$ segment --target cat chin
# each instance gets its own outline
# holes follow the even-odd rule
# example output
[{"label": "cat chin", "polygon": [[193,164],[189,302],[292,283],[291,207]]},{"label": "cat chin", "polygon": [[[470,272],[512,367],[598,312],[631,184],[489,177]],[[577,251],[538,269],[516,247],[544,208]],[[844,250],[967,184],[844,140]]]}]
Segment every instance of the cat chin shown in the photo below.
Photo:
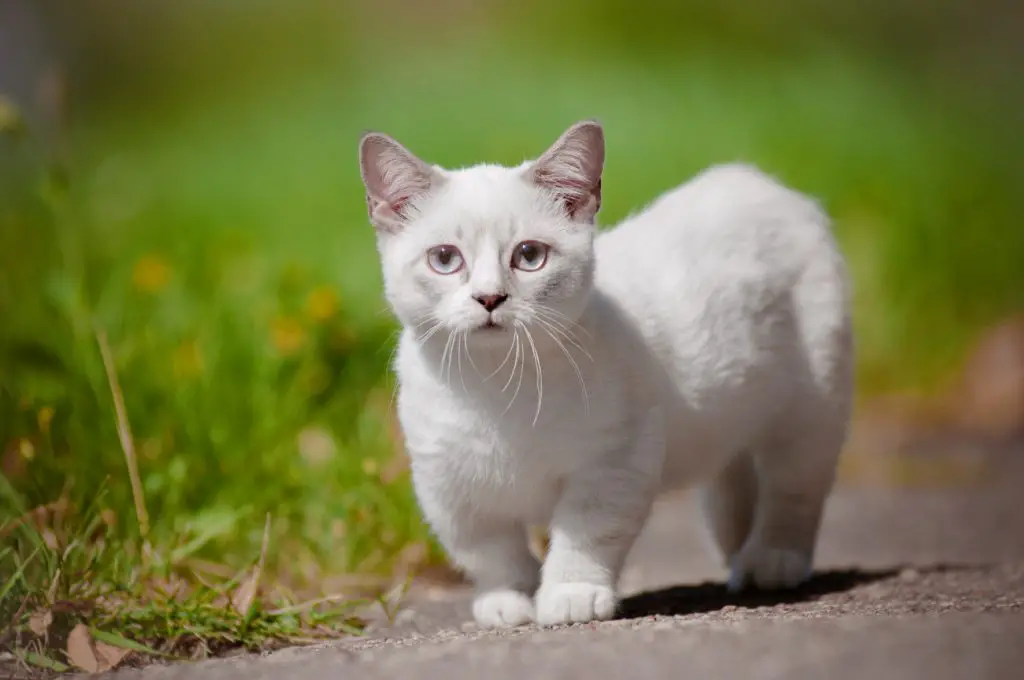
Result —
[{"label": "cat chin", "polygon": [[489,324],[479,326],[468,333],[467,337],[468,341],[474,345],[483,348],[507,348],[513,337],[513,332],[511,326],[502,324]]}]

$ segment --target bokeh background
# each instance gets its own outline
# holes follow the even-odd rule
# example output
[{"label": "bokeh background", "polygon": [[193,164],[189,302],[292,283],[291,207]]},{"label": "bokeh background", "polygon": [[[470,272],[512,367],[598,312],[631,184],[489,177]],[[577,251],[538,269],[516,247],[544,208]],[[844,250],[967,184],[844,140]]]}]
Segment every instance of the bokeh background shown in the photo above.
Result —
[{"label": "bokeh background", "polygon": [[[85,2],[0,0],[0,442],[2,514],[11,519],[33,512],[44,532],[100,523],[132,556],[141,531],[164,561],[189,573],[214,573],[249,562],[260,549],[266,515],[271,518],[269,563],[278,579],[325,589],[437,559],[414,506],[391,413],[392,380],[386,369],[396,329],[381,299],[378,265],[357,168],[356,140],[364,129],[386,130],[429,161],[455,167],[487,160],[514,164],[539,153],[576,119],[598,117],[606,127],[608,150],[602,222],[610,225],[711,163],[748,160],[822,201],[850,260],[856,287],[859,417],[876,412],[917,423],[956,422],[1006,434],[1023,418],[1024,202],[1024,13],[1011,0],[867,0],[824,3],[807,0],[689,0],[678,3],[600,0],[458,0]],[[118,426],[129,426],[146,513],[140,523]],[[114,393],[124,396],[124,417],[115,412]]]}]

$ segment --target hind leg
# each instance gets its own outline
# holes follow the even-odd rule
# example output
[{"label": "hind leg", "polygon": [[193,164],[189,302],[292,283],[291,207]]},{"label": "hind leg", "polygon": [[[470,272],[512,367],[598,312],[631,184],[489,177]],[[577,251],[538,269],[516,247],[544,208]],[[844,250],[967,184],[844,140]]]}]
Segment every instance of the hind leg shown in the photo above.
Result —
[{"label": "hind leg", "polygon": [[749,534],[741,548],[731,559],[729,585],[731,590],[739,590],[749,585],[764,589],[796,587],[811,575],[815,545],[825,502],[832,488],[837,460],[844,438],[844,425],[825,427],[819,420],[816,430],[805,420],[801,427],[787,428],[786,434],[774,436],[753,454],[753,463],[757,484],[757,500]]},{"label": "hind leg", "polygon": [[749,453],[741,452],[713,479],[699,489],[698,496],[701,510],[710,536],[726,564],[737,554],[749,535],[753,522],[757,499],[757,480],[753,459]]}]

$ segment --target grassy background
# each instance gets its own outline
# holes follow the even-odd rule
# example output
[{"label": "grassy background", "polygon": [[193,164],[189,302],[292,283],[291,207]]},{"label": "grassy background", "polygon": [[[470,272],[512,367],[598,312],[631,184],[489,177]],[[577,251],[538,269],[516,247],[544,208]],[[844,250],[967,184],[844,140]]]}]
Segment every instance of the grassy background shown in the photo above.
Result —
[{"label": "grassy background", "polygon": [[[517,162],[541,152],[570,122],[600,117],[609,137],[603,223],[612,223],[711,163],[748,160],[820,199],[831,213],[855,275],[861,394],[932,387],[951,372],[977,330],[1024,305],[1024,177],[1014,36],[1007,33],[999,0],[966,10],[957,3],[895,3],[695,2],[679,5],[601,2],[439,3],[428,9],[400,0],[377,3],[88,3],[39,3],[47,49],[64,76],[64,97],[55,102],[12,90],[41,146],[18,134],[0,136],[0,442],[3,457],[6,569],[24,560],[32,544],[9,523],[31,509],[56,503],[35,525],[57,550],[97,518],[125,555],[120,571],[93,565],[90,578],[130,580],[142,543],[97,333],[108,337],[136,449],[150,528],[147,540],[168,570],[185,575],[230,573],[255,559],[270,514],[268,564],[276,579],[301,589],[336,590],[351,573],[384,573],[432,554],[399,461],[389,405],[393,385],[385,370],[395,327],[383,309],[377,261],[357,171],[356,140],[365,128],[383,129],[436,163]],[[38,559],[25,573],[53,574]]]}]

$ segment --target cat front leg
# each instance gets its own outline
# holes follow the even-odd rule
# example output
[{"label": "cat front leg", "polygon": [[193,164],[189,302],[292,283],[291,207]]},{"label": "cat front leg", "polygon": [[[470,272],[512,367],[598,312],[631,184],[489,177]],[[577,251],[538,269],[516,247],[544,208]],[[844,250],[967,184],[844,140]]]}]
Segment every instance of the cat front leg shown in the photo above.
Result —
[{"label": "cat front leg", "polygon": [[542,625],[549,625],[610,619],[615,613],[617,605],[616,585],[623,563],[648,516],[660,476],[664,452],[664,439],[659,410],[649,414],[632,445],[632,450],[599,461],[567,478],[562,496],[554,509],[550,530],[550,546],[542,568],[541,584],[536,597],[536,621]]},{"label": "cat front leg", "polygon": [[424,491],[421,486],[419,495],[428,520],[453,563],[464,571],[474,585],[473,616],[478,625],[484,628],[504,628],[517,626],[534,621],[534,596],[540,577],[540,564],[529,548],[524,525],[514,519],[481,514],[467,505],[458,507],[438,502],[438,498]]},{"label": "cat front leg", "polygon": [[529,549],[524,526],[519,523],[491,523],[486,533],[479,534],[471,541],[463,541],[451,550],[454,560],[465,569],[474,583],[475,593],[472,609],[475,621],[483,628],[498,628],[513,627],[532,622],[535,617],[533,597],[539,582],[540,564]]}]

